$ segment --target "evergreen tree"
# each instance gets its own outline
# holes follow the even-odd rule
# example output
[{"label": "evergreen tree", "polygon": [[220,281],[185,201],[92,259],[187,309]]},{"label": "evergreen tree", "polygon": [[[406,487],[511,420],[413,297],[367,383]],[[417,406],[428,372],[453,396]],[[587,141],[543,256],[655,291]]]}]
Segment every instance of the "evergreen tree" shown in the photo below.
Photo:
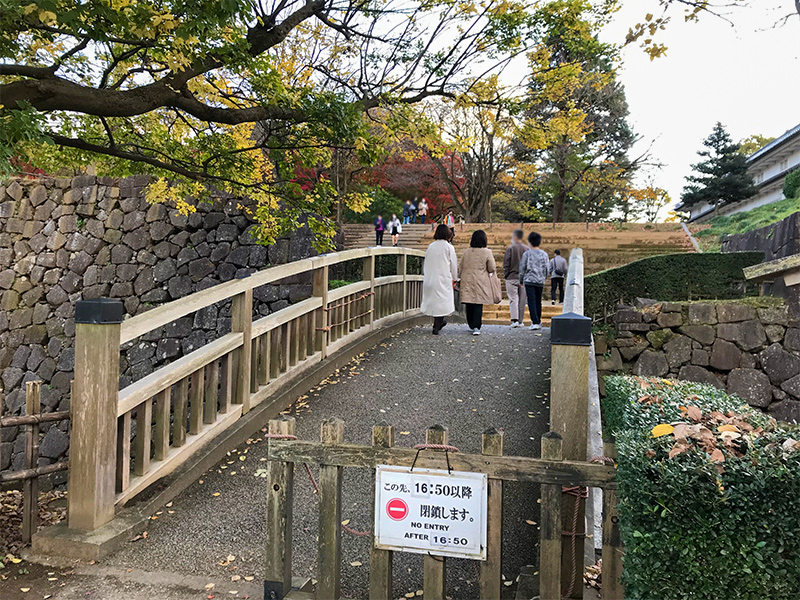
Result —
[{"label": "evergreen tree", "polygon": [[702,143],[707,148],[698,152],[703,160],[691,166],[696,173],[686,177],[688,184],[684,189],[681,197],[683,207],[687,208],[701,202],[713,203],[715,211],[721,206],[739,201],[755,194],[757,190],[747,170],[746,156],[739,152],[739,144],[734,143],[722,124],[717,121],[712,132]]}]

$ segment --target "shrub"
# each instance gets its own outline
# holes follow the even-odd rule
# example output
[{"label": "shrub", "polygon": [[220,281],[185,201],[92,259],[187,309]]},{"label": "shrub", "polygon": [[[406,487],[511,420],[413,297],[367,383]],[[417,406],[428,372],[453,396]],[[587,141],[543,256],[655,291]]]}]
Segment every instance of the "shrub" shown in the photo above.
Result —
[{"label": "shrub", "polygon": [[796,168],[787,174],[784,180],[783,191],[785,198],[789,199],[800,198],[800,168]]},{"label": "shrub", "polygon": [[763,252],[738,252],[734,253],[697,253],[667,254],[649,257],[615,268],[589,275],[585,279],[585,314],[593,318],[611,311],[619,301],[631,303],[638,297],[652,298],[662,301],[679,301],[703,299],[730,299],[755,294],[757,290],[756,285],[746,285],[742,268],[760,263],[763,259]]},{"label": "shrub", "polygon": [[798,427],[781,425],[737,399],[705,384],[656,379],[608,377],[603,405],[605,425],[617,438],[620,527],[625,548],[623,581],[627,598],[638,600],[796,600],[800,586],[800,448]]}]

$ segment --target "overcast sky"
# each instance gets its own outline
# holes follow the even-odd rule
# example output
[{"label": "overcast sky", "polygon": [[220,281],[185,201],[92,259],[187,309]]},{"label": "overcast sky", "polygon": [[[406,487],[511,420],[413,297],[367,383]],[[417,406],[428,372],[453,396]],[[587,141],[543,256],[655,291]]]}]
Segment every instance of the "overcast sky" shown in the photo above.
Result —
[{"label": "overcast sky", "polygon": [[[698,23],[685,23],[680,10],[674,11],[672,23],[660,38],[669,48],[666,55],[652,62],[637,45],[624,48],[621,80],[625,84],[630,110],[630,120],[636,132],[643,138],[639,145],[642,151],[652,142],[652,155],[665,166],[653,173],[656,184],[667,189],[674,201],[678,201],[691,164],[697,160],[696,152],[716,121],[721,121],[736,141],[755,133],[776,137],[800,122],[800,18],[796,14],[784,27],[774,28],[773,24],[781,17],[792,13],[793,0],[752,0],[749,7],[736,8],[728,14],[733,25],[707,14]],[[603,33],[607,41],[622,42],[630,25],[641,21],[647,12],[658,13],[656,0],[627,0],[623,9]]]}]

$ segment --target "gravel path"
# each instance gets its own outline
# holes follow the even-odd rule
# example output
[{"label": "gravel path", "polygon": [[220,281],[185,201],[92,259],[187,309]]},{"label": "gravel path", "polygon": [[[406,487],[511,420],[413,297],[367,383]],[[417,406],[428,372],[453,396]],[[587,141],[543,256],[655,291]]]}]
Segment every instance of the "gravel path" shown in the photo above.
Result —
[{"label": "gravel path", "polygon": [[[505,454],[538,456],[540,435],[546,431],[549,382],[549,329],[536,332],[499,326],[485,326],[481,337],[471,336],[464,325],[449,325],[438,338],[430,335],[428,327],[417,327],[388,339],[354,361],[296,403],[290,411],[297,417],[297,436],[303,439],[318,440],[321,420],[335,416],[345,420],[345,441],[370,445],[372,425],[384,420],[396,427],[396,445],[409,446],[424,441],[425,428],[436,423],[448,426],[450,442],[464,452],[480,453],[481,433],[491,425],[505,430]],[[232,453],[154,517],[145,539],[130,543],[107,562],[129,568],[222,578],[237,575],[260,581],[264,524],[263,479],[253,474],[265,465],[266,443],[255,439]],[[514,581],[521,566],[534,562],[538,527],[525,521],[538,522],[538,485],[506,484],[504,491],[503,575]],[[295,476],[293,575],[315,577],[316,561],[317,501],[302,467]],[[355,530],[369,530],[372,472],[361,469],[345,469],[343,489],[343,516]],[[343,595],[363,599],[368,588],[369,539],[343,532]],[[477,597],[477,562],[448,559],[448,595],[455,599]],[[395,597],[422,589],[422,556],[395,553]]]}]

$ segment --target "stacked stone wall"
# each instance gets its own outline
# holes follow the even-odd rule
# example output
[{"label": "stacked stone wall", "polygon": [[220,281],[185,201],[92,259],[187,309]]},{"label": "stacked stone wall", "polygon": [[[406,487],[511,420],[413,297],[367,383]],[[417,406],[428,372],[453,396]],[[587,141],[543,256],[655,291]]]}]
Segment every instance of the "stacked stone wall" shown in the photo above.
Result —
[{"label": "stacked stone wall", "polygon": [[[14,180],[0,183],[0,403],[3,415],[19,415],[24,409],[24,383],[30,380],[42,380],[42,411],[67,410],[74,365],[74,313],[77,300],[106,297],[122,299],[127,315],[133,316],[158,305],[271,265],[302,259],[313,254],[307,229],[267,247],[255,243],[250,233],[254,223],[241,208],[241,200],[220,197],[199,205],[196,214],[183,215],[165,206],[147,204],[143,191],[149,180],[145,175],[119,179],[107,177],[83,176],[72,178],[45,178]],[[230,302],[213,305],[132,341],[121,350],[122,387],[230,330]],[[254,317],[269,314],[310,295],[311,289],[308,278],[297,278],[254,289]],[[40,464],[55,462],[68,454],[68,423],[42,425]],[[18,428],[4,428],[0,440],[0,470],[22,467],[24,437]]]},{"label": "stacked stone wall", "polygon": [[770,306],[758,306],[751,303],[723,302],[667,302],[639,301],[636,306],[619,306],[615,315],[615,333],[611,335],[599,334],[595,336],[596,361],[600,377],[608,374],[623,372],[636,375],[672,378],[708,383],[740,397],[751,405],[771,414],[780,420],[800,422],[800,324],[791,317],[787,306],[779,301]]}]

